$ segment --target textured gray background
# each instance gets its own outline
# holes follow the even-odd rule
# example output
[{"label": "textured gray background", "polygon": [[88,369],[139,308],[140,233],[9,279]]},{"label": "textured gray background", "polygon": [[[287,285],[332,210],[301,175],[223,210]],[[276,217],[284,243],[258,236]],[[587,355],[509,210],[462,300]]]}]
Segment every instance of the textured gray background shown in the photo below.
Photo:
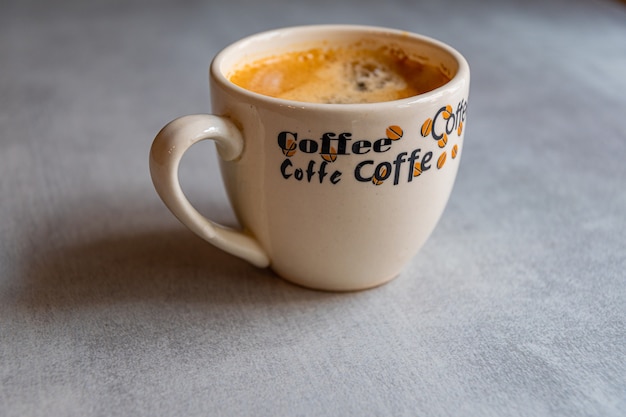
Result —
[{"label": "textured gray background", "polygon": [[[0,416],[174,415],[189,416],[225,415],[498,416],[625,416],[626,412],[626,4],[611,1],[427,2],[354,0],[350,1],[190,1],[44,2],[4,0],[0,12]],[[306,23],[356,23],[395,27],[427,34],[452,44],[469,59],[473,77],[463,160],[451,201],[434,235],[397,280],[375,290],[348,294],[321,293],[296,287],[202,243],[171,216],[154,192],[148,175],[147,156],[152,139],[165,122],[183,114],[209,111],[207,68],[212,55],[231,42],[260,30]],[[227,224],[234,222],[219,179],[213,147],[209,142],[184,158],[181,176],[185,190],[200,210]]]}]

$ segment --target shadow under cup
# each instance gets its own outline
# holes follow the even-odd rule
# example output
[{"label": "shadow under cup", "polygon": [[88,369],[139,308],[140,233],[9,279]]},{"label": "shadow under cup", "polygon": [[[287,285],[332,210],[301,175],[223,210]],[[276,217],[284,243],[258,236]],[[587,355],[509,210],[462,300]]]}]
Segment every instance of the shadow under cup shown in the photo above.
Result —
[{"label": "shadow under cup", "polygon": [[[469,89],[469,68],[464,58],[451,47],[430,38],[393,29],[344,25],[324,25],[280,29],[252,36],[232,44],[217,55],[211,64],[210,77],[213,117],[231,126],[225,133],[211,134],[209,121],[202,134],[216,141],[222,175],[229,199],[242,227],[241,231],[227,230],[208,221],[217,231],[204,232],[204,222],[190,224],[173,210],[184,223],[206,240],[261,267],[268,266],[284,279],[309,288],[336,291],[360,290],[380,285],[396,277],[419,250],[432,232],[445,208],[455,180],[462,151]],[[230,82],[228,78],[236,68],[268,57],[322,46],[332,48],[357,44],[370,48],[383,46],[400,50],[414,60],[439,68],[449,78],[448,82],[425,93],[403,99],[373,103],[341,104],[322,104],[276,98],[246,90]],[[241,151],[229,151],[233,129],[241,134]]]}]

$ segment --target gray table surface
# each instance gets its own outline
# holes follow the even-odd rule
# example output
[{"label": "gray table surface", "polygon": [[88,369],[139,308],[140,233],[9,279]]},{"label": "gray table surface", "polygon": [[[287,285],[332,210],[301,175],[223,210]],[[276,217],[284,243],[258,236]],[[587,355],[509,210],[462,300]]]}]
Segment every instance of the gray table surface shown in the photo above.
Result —
[{"label": "gray table surface", "polygon": [[[626,407],[626,4],[612,1],[429,2],[389,1],[242,1],[188,1],[70,2],[2,1],[0,9],[0,416],[214,416],[348,416],[625,416]],[[206,245],[171,216],[154,192],[148,173],[147,154],[153,137],[167,121],[184,114],[210,111],[206,66],[217,50],[246,35],[271,28],[310,23],[355,23],[394,27],[427,34],[452,44],[468,58],[473,74],[463,160],[453,194],[439,226],[424,248],[396,280],[375,290],[346,294],[323,293],[299,288]],[[219,178],[213,144],[207,143],[185,158],[181,172],[184,189],[200,210],[229,225],[234,221]]]}]

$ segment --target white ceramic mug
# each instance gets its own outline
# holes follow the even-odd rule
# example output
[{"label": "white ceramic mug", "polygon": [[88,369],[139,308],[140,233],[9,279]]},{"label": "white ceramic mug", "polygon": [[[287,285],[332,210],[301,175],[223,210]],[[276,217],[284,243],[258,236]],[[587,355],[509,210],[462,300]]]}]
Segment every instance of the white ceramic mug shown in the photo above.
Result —
[{"label": "white ceramic mug", "polygon": [[[213,115],[205,114],[185,116],[168,123],[156,136],[150,154],[150,169],[157,193],[178,219],[194,232],[212,244],[259,267],[269,267],[284,279],[311,288],[336,291],[359,290],[377,286],[397,276],[429,237],[444,210],[454,183],[463,146],[470,77],[468,64],[458,52],[441,42],[419,35],[386,28],[344,25],[325,25],[287,28],[254,35],[236,42],[219,53],[210,66],[210,83]],[[265,56],[280,54],[320,41],[334,45],[356,40],[364,40],[397,46],[418,59],[438,67],[452,79],[433,91],[401,100],[364,104],[317,104],[278,99],[251,92],[231,83],[227,77],[232,68]],[[215,141],[220,159],[221,172],[229,198],[242,229],[234,230],[215,223],[197,212],[183,194],[178,179],[178,166],[183,155],[194,143],[206,139]]]}]

